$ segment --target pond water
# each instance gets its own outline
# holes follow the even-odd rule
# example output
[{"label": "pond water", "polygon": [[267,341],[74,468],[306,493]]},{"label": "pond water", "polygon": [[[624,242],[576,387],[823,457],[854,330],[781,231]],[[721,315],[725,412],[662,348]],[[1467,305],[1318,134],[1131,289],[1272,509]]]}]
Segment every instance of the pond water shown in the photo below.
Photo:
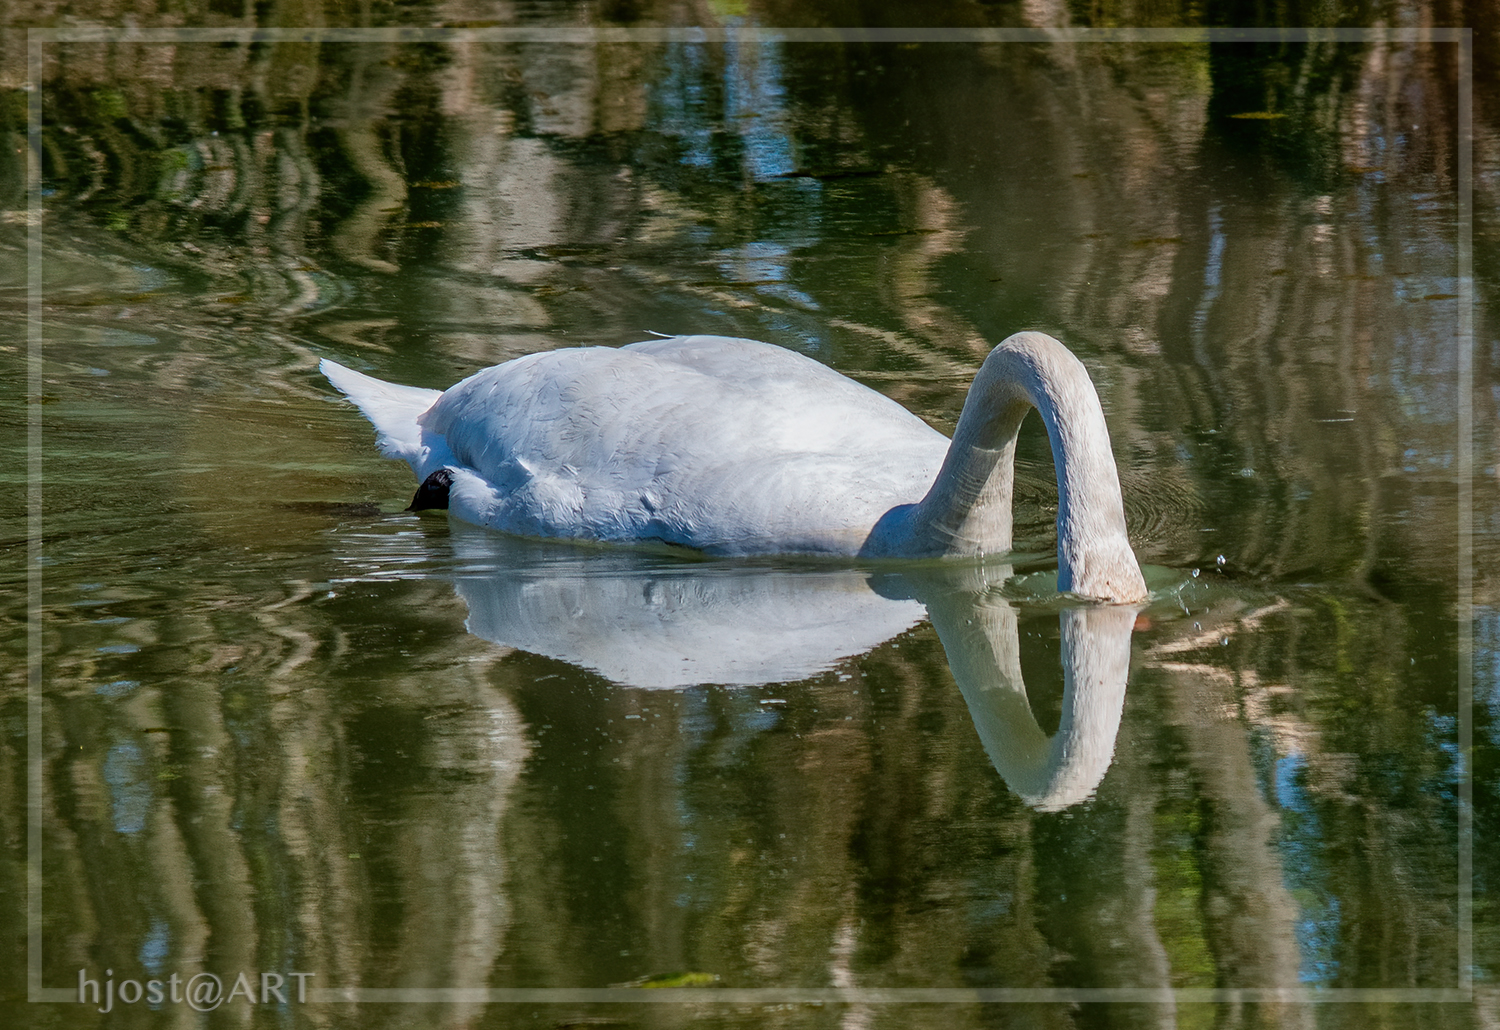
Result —
[{"label": "pond water", "polygon": [[[0,983],[25,998],[28,955],[54,1004],[25,1010],[41,1025],[152,1025],[195,1020],[187,1006],[130,994],[204,972],[252,985],[206,1017],[211,1025],[732,1026],[1469,1025],[1468,991],[1498,972],[1490,895],[1496,606],[1468,615],[1469,553],[1494,554],[1492,468],[1471,510],[1466,444],[1455,51],[1449,43],[812,42],[762,38],[504,42],[482,35],[444,41],[49,43],[42,101],[39,379],[27,388],[26,220],[21,158],[5,169],[4,418],[40,431],[40,529],[28,602],[25,458],[5,470],[8,880],[22,896],[29,827],[40,834],[34,950],[15,906]],[[315,369],[323,356],[397,382],[442,388],[481,367],[540,350],[693,331],[765,339],[826,362],[949,431],[987,349],[1028,327],[1057,335],[1088,365],[1108,416],[1133,542],[1154,594],[1142,610],[1092,607],[1057,595],[1052,457],[1034,416],[1020,440],[1016,555],[973,566],[727,560],[514,540],[404,508],[416,483]],[[594,8],[522,7],[522,24],[572,25]],[[1470,633],[1481,705],[1470,710]]]}]

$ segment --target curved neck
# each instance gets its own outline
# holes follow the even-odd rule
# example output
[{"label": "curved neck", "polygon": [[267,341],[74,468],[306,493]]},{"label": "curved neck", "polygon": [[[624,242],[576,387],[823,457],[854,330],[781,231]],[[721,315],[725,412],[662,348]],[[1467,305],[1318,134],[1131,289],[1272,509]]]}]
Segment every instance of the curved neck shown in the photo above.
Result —
[{"label": "curved neck", "polygon": [[909,515],[910,547],[924,554],[975,555],[1006,552],[1011,549],[1016,435],[1027,412],[1035,407],[1046,425],[1056,472],[1059,497],[1057,518],[1059,590],[1115,602],[1144,600],[1147,592],[1126,533],[1122,496],[1103,412],[1086,368],[1061,343],[1043,333],[1018,333],[997,346],[986,359],[970,390],[944,464],[929,493]]}]

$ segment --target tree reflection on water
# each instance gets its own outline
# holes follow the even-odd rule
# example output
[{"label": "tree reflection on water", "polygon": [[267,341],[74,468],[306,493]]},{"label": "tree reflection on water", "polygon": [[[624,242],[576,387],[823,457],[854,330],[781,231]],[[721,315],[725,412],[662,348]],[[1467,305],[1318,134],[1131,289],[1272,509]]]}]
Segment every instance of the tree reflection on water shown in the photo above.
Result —
[{"label": "tree reflection on water", "polygon": [[[25,587],[7,579],[11,882],[19,897],[26,747],[42,757],[43,983],[61,989],[89,971],[316,969],[316,987],[603,987],[677,974],[727,987],[1455,987],[1494,969],[1488,848],[1474,849],[1477,935],[1464,937],[1462,834],[1492,830],[1497,556],[1494,354],[1474,352],[1475,750],[1464,755],[1460,419],[1460,185],[1473,184],[1478,337],[1494,337],[1495,13],[1396,0],[1344,10],[1341,25],[1476,23],[1473,179],[1460,164],[1459,48],[1449,43],[422,42],[58,43],[46,47],[40,160],[44,221],[43,480],[42,737],[25,738]],[[1086,358],[1110,417],[1134,541],[1157,594],[1146,611],[1066,608],[1036,584],[1045,560],[993,590],[892,584],[865,571],[568,554],[569,580],[476,565],[461,530],[437,518],[378,514],[411,488],[311,372],[323,355],[426,386],[538,349],[688,330],[766,338],[816,356],[951,430],[974,368],[993,343],[1027,326],[1051,330]],[[894,25],[1189,25],[1194,10],[1123,4],[713,4],[642,4],[509,5],[503,24]],[[20,341],[25,260],[25,33],[52,14],[22,2],[3,13],[0,263],[15,295],[0,315]],[[635,622],[665,578],[673,611],[729,610],[759,633],[698,652],[696,672],[630,686],[663,653]],[[723,1023],[988,1025],[984,1007],[694,1008]],[[1073,670],[1091,621],[1113,619],[1113,662],[1130,661],[1088,748]],[[1044,435],[1021,441],[1016,535],[1026,552],[1048,554],[1055,496]],[[503,1024],[516,1012],[472,999],[444,1006],[310,1007],[294,1019]],[[1007,1008],[1046,1026],[1200,1019],[1187,993],[1173,1006]],[[843,624],[852,643],[805,660],[766,627],[838,623],[834,594],[859,599]],[[1031,783],[995,741],[1012,730],[1078,775]],[[1337,1017],[1275,1000],[1202,1018],[1293,1025]],[[495,13],[433,2],[361,17],[469,26]],[[264,24],[343,24],[343,7],[270,7]],[[0,984],[22,997],[20,911]],[[183,6],[173,19],[233,27],[252,21]],[[1212,25],[1258,24],[1260,9],[1230,3]],[[3,515],[15,555],[27,537],[18,502]],[[1323,7],[1292,4],[1284,24],[1316,24]],[[18,341],[0,359],[13,384],[25,375]],[[555,1022],[594,1009],[538,1005]],[[609,580],[610,561],[651,565]]]}]

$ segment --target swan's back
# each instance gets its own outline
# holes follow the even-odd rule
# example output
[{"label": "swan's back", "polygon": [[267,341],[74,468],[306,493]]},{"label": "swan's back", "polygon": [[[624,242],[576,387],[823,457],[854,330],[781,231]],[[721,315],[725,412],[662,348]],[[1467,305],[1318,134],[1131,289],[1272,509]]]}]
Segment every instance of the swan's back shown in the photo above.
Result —
[{"label": "swan's back", "polygon": [[657,539],[717,553],[857,553],[872,525],[893,506],[920,502],[941,466],[949,441],[899,405],[806,357],[768,344],[732,338],[697,336],[648,341],[621,348],[583,348],[538,353],[481,371],[446,391],[418,420],[424,436],[439,437],[456,462],[481,482],[455,483],[452,507],[464,519],[526,535],[622,540]]}]

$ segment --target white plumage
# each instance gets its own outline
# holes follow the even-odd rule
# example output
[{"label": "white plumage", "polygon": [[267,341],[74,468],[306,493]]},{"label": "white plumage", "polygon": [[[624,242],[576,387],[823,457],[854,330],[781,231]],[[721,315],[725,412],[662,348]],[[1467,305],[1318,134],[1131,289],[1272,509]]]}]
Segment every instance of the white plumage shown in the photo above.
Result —
[{"label": "white plumage", "polygon": [[1138,601],[1146,595],[1126,534],[1118,483],[1101,409],[1085,369],[1060,343],[1042,334],[1025,332],[1002,343],[983,364],[952,443],[891,400],[804,356],[756,341],[708,336],[675,337],[614,348],[580,348],[537,353],[478,372],[443,393],[385,383],[324,359],[321,370],[376,425],[381,453],[408,461],[420,480],[447,469],[447,508],[465,521],[524,536],[612,541],[661,541],[718,555],[825,554],[875,557],[995,554],[1009,550],[1014,436],[1026,411],[1036,406],[1047,423],[1059,476],[1059,588],[1107,600]]}]

